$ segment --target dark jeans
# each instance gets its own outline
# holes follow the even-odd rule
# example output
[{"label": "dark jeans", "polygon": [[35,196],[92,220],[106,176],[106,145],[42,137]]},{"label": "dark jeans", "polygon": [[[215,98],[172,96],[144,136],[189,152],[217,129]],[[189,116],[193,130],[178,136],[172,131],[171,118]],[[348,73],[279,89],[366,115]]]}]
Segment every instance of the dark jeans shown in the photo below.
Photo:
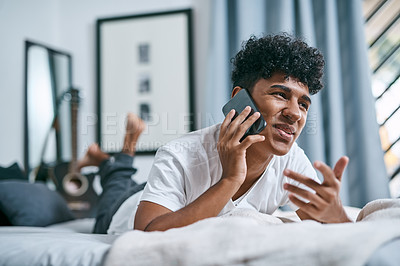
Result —
[{"label": "dark jeans", "polygon": [[124,201],[134,194],[144,189],[145,183],[138,184],[130,178],[137,170],[132,165],[133,161],[133,157],[126,154],[121,153],[115,155],[101,164],[99,168],[99,173],[101,180],[101,184],[103,191],[99,199],[96,221],[93,231],[93,233],[106,234],[113,216]]}]

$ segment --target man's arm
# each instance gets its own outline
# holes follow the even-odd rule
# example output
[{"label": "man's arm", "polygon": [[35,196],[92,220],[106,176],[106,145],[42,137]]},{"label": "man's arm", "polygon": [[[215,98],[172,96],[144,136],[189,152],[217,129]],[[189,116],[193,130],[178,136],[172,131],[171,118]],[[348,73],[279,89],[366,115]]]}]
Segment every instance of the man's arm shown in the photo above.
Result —
[{"label": "man's arm", "polygon": [[[283,187],[291,193],[288,198],[299,207],[297,213],[301,220],[311,219],[325,223],[333,223],[352,222],[346,213],[341,202],[339,194],[342,175],[349,161],[348,157],[343,156],[339,159],[333,170],[328,166],[321,162],[314,163],[314,167],[322,173],[324,177],[324,181],[320,184],[313,180],[300,174],[287,169],[283,172],[286,176],[303,184],[314,190],[315,194],[309,191],[287,183]],[[302,197],[310,202],[306,203],[298,198],[297,196]]]},{"label": "man's arm", "polygon": [[239,141],[246,131],[258,118],[260,115],[257,111],[245,121],[244,121],[252,109],[246,108],[236,119],[232,120],[235,113],[232,110],[227,116],[221,125],[220,133],[217,147],[223,170],[222,176],[220,181],[210,188],[194,201],[178,211],[174,212],[160,205],[146,201],[143,201],[139,204],[136,215],[134,228],[147,231],[162,231],[191,224],[202,219],[217,216],[227,203],[238,190],[244,181],[247,173],[246,156],[246,150],[254,143],[259,142],[264,140],[264,136],[258,135],[251,135],[241,142]]},{"label": "man's arm", "polygon": [[182,227],[203,219],[217,216],[227,203],[240,187],[240,183],[234,183],[226,179],[223,179],[209,189],[194,201],[185,207],[175,212],[172,211],[160,205],[147,201],[143,201],[139,204],[136,217],[135,218],[135,229],[147,231],[163,231],[171,228]]}]

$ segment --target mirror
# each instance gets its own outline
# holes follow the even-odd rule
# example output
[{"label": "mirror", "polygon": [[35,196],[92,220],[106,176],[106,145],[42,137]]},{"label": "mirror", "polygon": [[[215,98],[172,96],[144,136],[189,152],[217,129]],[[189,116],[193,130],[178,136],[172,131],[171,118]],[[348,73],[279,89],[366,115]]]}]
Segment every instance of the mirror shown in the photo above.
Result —
[{"label": "mirror", "polygon": [[36,43],[27,40],[25,43],[25,170],[29,177],[34,179],[38,176],[37,172],[41,164],[51,165],[57,162],[68,161],[71,159],[71,132],[70,105],[68,101],[70,96],[68,92],[72,86],[72,75],[71,70],[72,66],[71,57],[68,53],[63,52],[52,49],[44,45]]},{"label": "mirror", "polygon": [[62,195],[77,218],[95,217],[98,196],[93,188],[94,174],[82,175],[76,172],[77,148],[77,122],[79,99],[79,90],[72,87],[72,57],[67,53],[55,50],[41,44],[25,41],[25,60],[25,170],[31,181],[53,181],[56,190]]}]

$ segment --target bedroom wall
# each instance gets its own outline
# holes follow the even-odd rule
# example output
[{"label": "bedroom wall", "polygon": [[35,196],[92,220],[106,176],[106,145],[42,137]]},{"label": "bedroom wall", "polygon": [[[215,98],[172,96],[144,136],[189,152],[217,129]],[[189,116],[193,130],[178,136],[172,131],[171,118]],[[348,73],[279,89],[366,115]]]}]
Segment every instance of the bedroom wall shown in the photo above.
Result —
[{"label": "bedroom wall", "polygon": [[7,165],[17,160],[23,167],[23,151],[24,91],[24,43],[25,39],[39,40],[44,43],[57,44],[56,36],[57,26],[57,17],[54,11],[57,9],[57,1],[49,0],[39,0],[40,4],[34,1],[24,0],[13,1],[11,0],[0,0],[0,34],[1,38],[0,47],[0,123],[1,130],[0,137],[0,165]]},{"label": "bedroom wall", "polygon": [[[80,106],[79,142],[78,151],[80,156],[84,154],[87,147],[95,141],[95,126],[91,122],[96,113],[95,54],[95,24],[97,18],[135,14],[189,8],[193,8],[194,13],[195,51],[196,87],[202,88],[203,84],[205,57],[201,55],[207,52],[207,34],[209,26],[207,10],[211,0],[202,1],[194,0],[151,0],[147,1],[137,0],[87,0],[83,1],[73,0],[0,0],[0,34],[2,41],[0,52],[0,88],[1,92],[0,101],[0,121],[1,125],[0,144],[0,165],[4,166],[16,161],[23,167],[23,123],[24,75],[23,71],[24,65],[24,40],[28,38],[71,53],[73,58],[73,79],[75,86],[81,89],[85,97]],[[135,160],[135,165],[140,168],[137,176],[139,180],[145,180],[154,156],[138,156]],[[201,108],[205,100],[196,92],[197,109]]]}]

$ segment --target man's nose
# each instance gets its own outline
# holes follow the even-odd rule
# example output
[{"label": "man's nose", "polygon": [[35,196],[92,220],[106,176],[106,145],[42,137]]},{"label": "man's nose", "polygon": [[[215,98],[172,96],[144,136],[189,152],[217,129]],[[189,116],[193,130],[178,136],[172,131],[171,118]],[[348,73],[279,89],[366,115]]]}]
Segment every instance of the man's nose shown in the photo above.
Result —
[{"label": "man's nose", "polygon": [[300,120],[302,116],[299,105],[298,105],[297,101],[287,101],[287,105],[282,112],[282,114],[293,122],[296,122]]}]

